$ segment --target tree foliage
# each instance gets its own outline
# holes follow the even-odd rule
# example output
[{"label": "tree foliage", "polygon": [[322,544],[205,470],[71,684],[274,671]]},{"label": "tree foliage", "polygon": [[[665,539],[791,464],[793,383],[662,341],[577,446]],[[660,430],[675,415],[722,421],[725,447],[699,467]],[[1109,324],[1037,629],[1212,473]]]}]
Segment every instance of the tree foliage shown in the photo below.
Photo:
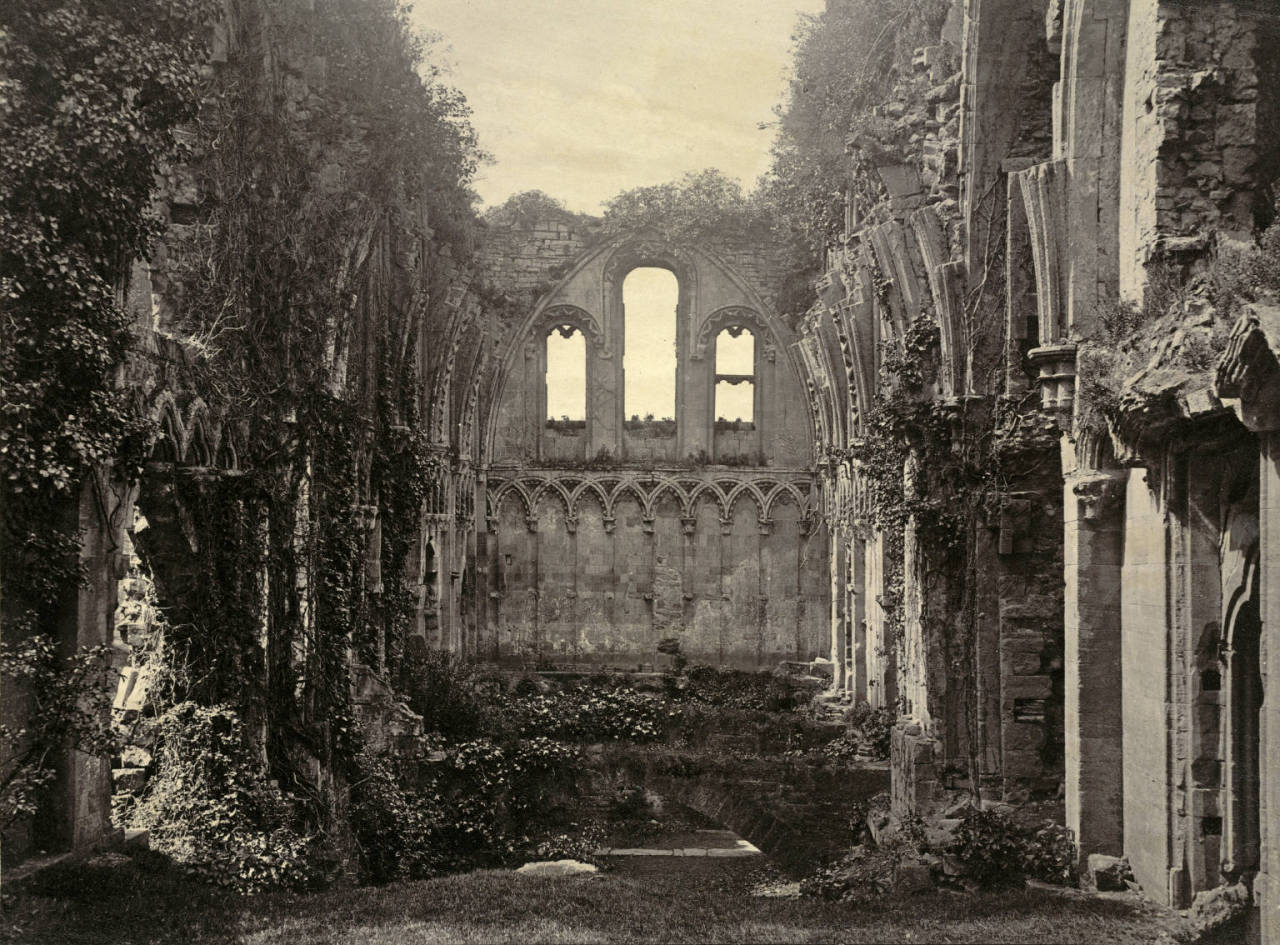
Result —
[{"label": "tree foliage", "polygon": [[841,0],[829,3],[821,14],[804,15],[793,37],[793,65],[787,101],[776,109],[777,130],[771,167],[759,185],[758,199],[769,208],[778,223],[794,231],[815,253],[836,240],[844,225],[844,196],[850,168],[845,153],[846,137],[858,122],[884,101],[896,78],[909,68],[913,48],[937,41],[938,32],[951,4],[946,0]]},{"label": "tree foliage", "polygon": [[608,233],[652,228],[671,239],[693,239],[730,236],[761,226],[764,222],[744,193],[740,184],[715,168],[688,173],[678,180],[662,184],[638,187],[622,192],[606,203],[603,224]]},{"label": "tree foliage", "polygon": [[[151,2],[33,0],[5,6],[0,26],[0,53],[6,64],[0,88],[0,280],[4,343],[0,345],[0,477],[4,481],[4,548],[20,549],[49,526],[52,504],[73,492],[89,469],[119,458],[129,435],[145,438],[145,427],[114,380],[130,341],[129,318],[116,294],[131,260],[148,256],[160,224],[150,205],[158,172],[176,150],[175,129],[195,114],[201,28],[210,11],[206,0],[159,0]],[[22,588],[27,558],[5,554],[6,584]]]},{"label": "tree foliage", "polygon": [[572,225],[591,225],[599,222],[587,214],[578,214],[568,210],[562,201],[540,190],[531,190],[514,194],[500,205],[487,209],[483,215],[484,221],[490,225],[532,229],[536,224],[546,222],[562,222]]}]

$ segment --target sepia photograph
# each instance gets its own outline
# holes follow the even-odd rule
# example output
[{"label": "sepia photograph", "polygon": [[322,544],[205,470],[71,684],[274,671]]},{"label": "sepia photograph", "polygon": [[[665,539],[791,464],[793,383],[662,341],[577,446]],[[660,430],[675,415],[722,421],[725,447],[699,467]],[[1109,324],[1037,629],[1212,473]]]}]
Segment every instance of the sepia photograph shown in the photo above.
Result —
[{"label": "sepia photograph", "polygon": [[1056,943],[1064,945],[1280,945],[1280,0],[0,0],[0,944],[33,945],[639,945],[654,943]]}]

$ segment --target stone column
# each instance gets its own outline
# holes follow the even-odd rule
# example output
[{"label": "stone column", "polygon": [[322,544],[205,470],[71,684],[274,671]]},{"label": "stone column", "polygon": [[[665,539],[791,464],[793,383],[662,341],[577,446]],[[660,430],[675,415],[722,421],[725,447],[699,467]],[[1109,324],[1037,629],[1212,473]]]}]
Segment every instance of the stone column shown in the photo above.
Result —
[{"label": "stone column", "polygon": [[1119,856],[1123,851],[1123,749],[1121,703],[1121,571],[1123,540],[1124,472],[1077,469],[1066,474],[1064,489],[1065,669],[1065,729],[1066,825],[1073,831],[1081,860],[1093,852]]},{"label": "stone column", "polygon": [[868,671],[865,584],[865,540],[855,535],[849,545],[848,575],[849,593],[847,597],[846,619],[849,623],[852,631],[850,635],[852,652],[848,654],[850,662],[846,687],[856,702],[868,701]]},{"label": "stone column", "polygon": [[831,528],[830,561],[830,634],[831,645],[830,658],[833,663],[832,690],[837,693],[845,687],[846,634],[845,630],[848,617],[846,605],[846,587],[848,531],[843,525]]},{"label": "stone column", "polygon": [[1276,665],[1280,658],[1280,428],[1259,433],[1260,457],[1260,535],[1259,580],[1262,632],[1260,649],[1264,695],[1260,724],[1261,789],[1260,794],[1261,846],[1259,872],[1254,881],[1254,897],[1260,908],[1261,938],[1264,945],[1280,945],[1280,668]]},{"label": "stone column", "polygon": [[[81,535],[80,564],[87,579],[76,594],[74,612],[69,608],[57,642],[63,655],[113,642],[117,587],[126,565],[120,552],[124,545],[123,524],[132,521],[136,489],[112,483],[98,494],[92,477],[81,488],[74,515]],[[112,785],[109,758],[73,749],[59,762],[57,780],[51,793],[59,799],[40,814],[50,822],[36,827],[42,842],[54,841],[58,850],[86,850],[104,841],[116,832],[110,821]],[[114,689],[115,679],[108,676],[101,681]],[[108,473],[102,471],[101,482],[110,483]]]}]

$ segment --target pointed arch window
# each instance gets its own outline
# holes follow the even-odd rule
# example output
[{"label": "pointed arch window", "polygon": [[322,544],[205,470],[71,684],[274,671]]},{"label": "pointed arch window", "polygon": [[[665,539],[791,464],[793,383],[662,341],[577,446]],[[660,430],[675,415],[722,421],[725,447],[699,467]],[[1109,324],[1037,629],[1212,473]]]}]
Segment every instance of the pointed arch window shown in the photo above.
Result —
[{"label": "pointed arch window", "polygon": [[715,422],[717,429],[755,429],[756,357],[756,342],[753,332],[743,325],[725,327],[717,336],[715,352]]},{"label": "pointed arch window", "polygon": [[566,324],[554,327],[548,334],[546,340],[546,419],[547,427],[568,430],[586,427],[586,347],[584,333],[574,326]]},{"label": "pointed arch window", "polygon": [[642,267],[630,271],[623,283],[624,337],[625,356],[624,414],[630,423],[675,423],[676,379],[676,330],[679,284],[674,274],[668,270],[652,267]]}]

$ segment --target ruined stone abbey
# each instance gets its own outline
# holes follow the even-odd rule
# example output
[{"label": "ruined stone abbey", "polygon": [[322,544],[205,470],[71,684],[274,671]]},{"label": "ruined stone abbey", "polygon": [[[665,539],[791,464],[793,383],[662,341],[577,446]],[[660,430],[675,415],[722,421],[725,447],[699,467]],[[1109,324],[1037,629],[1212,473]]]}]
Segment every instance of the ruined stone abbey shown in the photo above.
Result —
[{"label": "ruined stone abbey", "polygon": [[[185,326],[179,270],[204,227],[210,198],[196,177],[177,165],[166,182],[167,229],[151,261],[134,263],[122,292],[136,337],[121,379],[162,432],[137,482],[92,480],[76,507],[87,583],[59,626],[67,641],[114,644],[129,690],[129,626],[115,616],[137,586],[133,551],[144,552],[167,620],[221,633],[195,610],[210,541],[231,527],[246,546],[292,548],[291,569],[251,568],[234,578],[252,617],[235,631],[258,641],[258,658],[225,669],[290,697],[297,719],[323,718],[322,694],[308,682],[323,662],[324,556],[312,543],[317,510],[339,500],[364,551],[345,588],[378,632],[347,643],[343,665],[359,717],[390,728],[414,725],[393,692],[411,653],[438,648],[498,666],[654,671],[681,657],[726,668],[769,669],[783,662],[821,664],[835,694],[898,710],[890,764],[894,815],[937,815],[955,790],[1016,803],[1061,796],[1082,864],[1091,853],[1126,857],[1145,896],[1179,909],[1207,891],[1243,883],[1258,911],[1261,941],[1280,944],[1280,670],[1267,668],[1280,650],[1280,302],[1256,299],[1229,310],[1211,287],[1273,221],[1280,164],[1280,15],[1261,0],[958,0],[934,44],[920,48],[875,122],[849,135],[845,227],[799,312],[784,310],[785,260],[766,233],[689,239],[653,227],[614,233],[568,217],[488,226],[465,255],[420,202],[387,203],[343,244],[343,315],[326,326],[312,370],[332,397],[379,421],[352,427],[350,455],[298,452],[289,500],[266,502],[252,490],[255,422],[229,415]],[[675,277],[675,417],[640,419],[626,409],[626,277],[644,267]],[[88,847],[111,833],[108,760],[76,754],[42,823],[9,846]],[[267,710],[250,722],[322,793],[342,793],[322,740],[297,739]],[[548,417],[548,346],[555,338],[574,341],[584,364],[583,417]],[[425,443],[420,504],[410,523],[389,514],[392,445],[418,435]],[[326,64],[270,62],[297,109],[322,107]],[[218,27],[209,69],[218,74],[248,54],[241,23]],[[750,392],[751,418],[729,422],[715,407],[721,384]],[[748,368],[721,370],[720,346],[749,339]],[[340,463],[346,491],[335,500],[314,470]],[[352,172],[336,156],[326,186],[339,193]],[[412,619],[391,619],[393,587]],[[887,390],[896,413],[872,409]]]}]

